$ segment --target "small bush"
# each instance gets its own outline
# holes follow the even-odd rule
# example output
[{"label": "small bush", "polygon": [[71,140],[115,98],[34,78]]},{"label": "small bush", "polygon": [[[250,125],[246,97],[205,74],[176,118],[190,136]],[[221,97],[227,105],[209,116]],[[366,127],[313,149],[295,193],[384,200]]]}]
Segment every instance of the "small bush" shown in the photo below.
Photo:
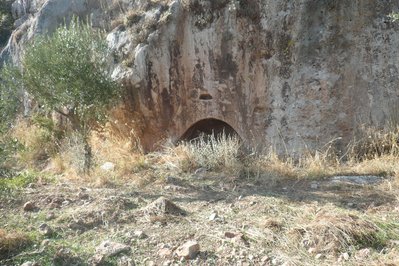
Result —
[{"label": "small bush", "polygon": [[242,167],[242,163],[239,158],[240,156],[241,142],[238,137],[233,136],[229,136],[225,134],[213,135],[203,135],[196,139],[189,142],[184,142],[176,148],[169,150],[170,153],[172,151],[179,160],[178,164],[181,170],[188,172],[200,168],[205,168],[212,171],[218,171],[222,170],[226,172],[234,172],[238,170]]},{"label": "small bush", "polygon": [[381,156],[386,155],[399,156],[399,127],[392,128],[380,129],[361,127],[359,130],[358,136],[349,144],[348,158],[356,161],[360,161],[374,159]]},{"label": "small bush", "polygon": [[230,0],[215,0],[209,1],[191,0],[188,4],[188,9],[191,13],[195,15],[195,26],[202,30],[215,21],[220,15],[219,11],[226,7],[230,2]]},{"label": "small bush", "polygon": [[15,155],[23,149],[23,145],[16,139],[12,137],[8,134],[1,136],[0,141],[0,178],[13,176],[12,175],[13,173],[13,169],[15,165]]},{"label": "small bush", "polygon": [[28,184],[37,182],[38,178],[38,174],[31,172],[23,172],[16,176],[11,178],[0,178],[0,194],[4,193],[8,193],[12,192],[17,191],[27,186]]},{"label": "small bush", "polygon": [[0,177],[9,174],[11,166],[12,158],[21,146],[17,140],[10,134],[11,129],[15,126],[15,120],[21,105],[21,90],[18,88],[19,84],[15,77],[18,72],[15,68],[5,65],[0,71]]},{"label": "small bush", "polygon": [[139,10],[130,10],[126,16],[126,26],[130,27],[136,24],[141,20],[143,16]]},{"label": "small bush", "polygon": [[59,27],[51,36],[36,36],[34,42],[27,47],[22,60],[23,72],[19,75],[25,88],[46,111],[54,111],[66,118],[74,131],[79,133],[84,143],[85,172],[89,174],[91,166],[91,149],[88,138],[91,131],[96,124],[105,120],[107,109],[119,99],[121,87],[111,79],[107,62],[109,51],[103,32],[94,30],[90,24],[83,23],[77,18],[73,18],[70,23]]},{"label": "small bush", "polygon": [[21,249],[27,246],[30,242],[29,238],[24,234],[19,232],[8,232],[2,229],[0,229],[0,260],[6,259],[7,258],[14,254],[18,253]]},{"label": "small bush", "polygon": [[62,168],[66,167],[74,171],[79,174],[83,173],[85,169],[85,155],[84,157],[85,144],[80,135],[75,133],[72,133],[64,139],[61,143],[60,148],[60,154],[62,154],[63,160],[63,164]]},{"label": "small bush", "polygon": [[314,221],[306,224],[304,227],[295,229],[301,234],[302,238],[301,242],[307,249],[311,247],[315,249],[317,253],[331,253],[345,252],[352,246],[359,248],[369,247],[380,248],[386,244],[389,238],[388,235],[392,233],[388,230],[381,228],[376,224],[368,220],[363,219],[357,216],[353,215],[338,214],[333,216],[328,214],[321,213],[315,217]]},{"label": "small bush", "polygon": [[19,119],[14,127],[11,131],[12,136],[19,143],[19,148],[14,156],[20,165],[26,167],[40,168],[46,164],[47,160],[58,152],[59,142],[57,135],[54,131],[51,120],[46,122],[50,123],[45,125],[42,117],[40,121],[34,118],[30,120]]}]

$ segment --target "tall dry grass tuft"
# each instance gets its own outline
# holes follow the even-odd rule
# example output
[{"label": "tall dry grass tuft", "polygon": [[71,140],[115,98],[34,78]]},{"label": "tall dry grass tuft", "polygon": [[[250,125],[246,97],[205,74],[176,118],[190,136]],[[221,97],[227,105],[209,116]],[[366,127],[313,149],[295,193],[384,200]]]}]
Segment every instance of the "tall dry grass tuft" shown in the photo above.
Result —
[{"label": "tall dry grass tuft", "polygon": [[105,162],[110,162],[114,163],[121,172],[121,174],[125,174],[130,171],[134,171],[135,167],[139,166],[134,164],[143,159],[144,154],[141,146],[137,145],[137,141],[134,134],[131,134],[131,137],[122,137],[116,136],[109,134],[106,137],[99,134],[94,134],[91,139],[92,147],[93,145],[94,156],[96,159],[98,165],[99,165]]},{"label": "tall dry grass tuft", "polygon": [[362,126],[359,130],[358,136],[350,144],[348,150],[348,161],[361,161],[374,159],[380,157],[382,157],[386,155],[398,157],[399,155],[399,126],[392,127],[388,127],[381,129],[369,128]]},{"label": "tall dry grass tuft", "polygon": [[180,168],[184,171],[192,171],[199,168],[205,168],[211,171],[236,172],[242,168],[242,163],[240,160],[240,156],[241,142],[239,138],[235,136],[229,136],[223,133],[224,134],[212,135],[202,135],[196,139],[188,142],[187,141],[180,144],[177,150],[174,151],[181,155]]},{"label": "tall dry grass tuft", "polygon": [[46,164],[48,159],[53,155],[57,153],[58,149],[58,144],[54,138],[53,132],[36,124],[29,120],[25,119],[18,119],[14,127],[11,131],[11,135],[23,146],[19,150],[16,156],[19,165],[26,168],[32,168],[42,167]]},{"label": "tall dry grass tuft", "polygon": [[296,159],[289,156],[280,156],[271,147],[267,153],[250,158],[248,165],[250,171],[256,173],[255,176],[261,176],[269,178],[309,178],[314,179],[343,174],[344,175],[370,175],[399,176],[399,128],[378,130],[370,128],[363,127],[360,135],[347,146],[347,150],[342,154],[336,153],[333,143],[340,138],[328,142],[321,150],[308,150]]},{"label": "tall dry grass tuft", "polygon": [[29,239],[25,234],[17,232],[8,232],[2,229],[0,229],[0,260],[5,259],[11,255],[15,254],[30,243]]},{"label": "tall dry grass tuft", "polygon": [[239,138],[228,136],[224,134],[216,136],[201,136],[195,140],[191,141],[183,142],[176,146],[172,141],[168,140],[163,145],[161,149],[144,156],[151,168],[143,173],[147,174],[145,182],[158,180],[162,181],[169,176],[178,175],[183,176],[187,174],[192,174],[201,169],[202,170],[213,172],[220,172],[226,174],[234,174],[238,173],[242,170],[243,164],[240,155],[241,144]]},{"label": "tall dry grass tuft", "polygon": [[335,254],[349,250],[351,246],[355,246],[359,248],[369,247],[380,248],[385,245],[390,238],[389,234],[396,234],[394,231],[383,228],[368,219],[364,219],[358,216],[350,214],[340,213],[334,215],[322,212],[316,215],[313,220],[304,224],[297,225],[291,232],[292,240],[296,243],[301,243],[302,246],[307,249],[313,249],[313,252],[318,253],[333,253]]},{"label": "tall dry grass tuft", "polygon": [[373,133],[372,137],[363,138],[353,142],[348,146],[348,150],[342,155],[336,152],[334,148],[335,139],[329,142],[320,150],[309,150],[299,157],[281,156],[271,147],[268,152],[260,154],[243,154],[241,141],[236,138],[224,135],[217,135],[203,136],[193,141],[181,143],[177,146],[171,144],[167,145],[160,151],[145,156],[157,170],[162,167],[164,171],[172,171],[184,173],[191,173],[200,168],[227,174],[233,174],[237,176],[267,180],[269,182],[290,178],[303,179],[316,179],[336,175],[365,175],[369,174],[376,175],[399,175],[399,154],[396,140],[399,135],[396,131],[383,133],[369,130],[369,134]]},{"label": "tall dry grass tuft", "polygon": [[247,176],[256,178],[257,179],[267,179],[268,182],[275,181],[286,178],[294,178],[298,175],[295,164],[293,158],[285,158],[279,157],[272,147],[267,153],[254,156],[247,157],[246,162],[246,168]]}]

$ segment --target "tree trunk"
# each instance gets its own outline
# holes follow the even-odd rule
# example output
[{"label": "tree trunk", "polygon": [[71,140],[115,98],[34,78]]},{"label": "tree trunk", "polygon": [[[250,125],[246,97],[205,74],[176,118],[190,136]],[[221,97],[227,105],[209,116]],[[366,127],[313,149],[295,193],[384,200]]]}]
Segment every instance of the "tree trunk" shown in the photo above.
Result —
[{"label": "tree trunk", "polygon": [[89,143],[89,132],[82,123],[77,114],[73,111],[72,111],[68,114],[68,118],[71,123],[72,129],[76,132],[82,137],[84,148],[84,158],[83,173],[89,175],[90,175],[90,171],[92,166],[92,151],[91,147]]},{"label": "tree trunk", "polygon": [[92,152],[91,147],[86,136],[83,136],[84,146],[84,170],[83,168],[84,174],[90,175],[90,172],[92,164]]}]

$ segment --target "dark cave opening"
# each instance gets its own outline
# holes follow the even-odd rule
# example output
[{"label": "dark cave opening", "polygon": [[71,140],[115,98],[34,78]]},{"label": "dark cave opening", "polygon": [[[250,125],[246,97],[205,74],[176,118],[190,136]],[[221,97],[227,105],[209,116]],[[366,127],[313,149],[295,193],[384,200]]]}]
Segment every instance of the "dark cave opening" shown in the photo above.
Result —
[{"label": "dark cave opening", "polygon": [[189,141],[194,140],[199,137],[203,134],[206,135],[210,135],[215,134],[213,135],[225,134],[230,137],[236,137],[240,138],[237,132],[227,123],[221,120],[211,118],[205,119],[199,121],[195,123],[187,129],[185,133],[181,136],[180,141]]}]

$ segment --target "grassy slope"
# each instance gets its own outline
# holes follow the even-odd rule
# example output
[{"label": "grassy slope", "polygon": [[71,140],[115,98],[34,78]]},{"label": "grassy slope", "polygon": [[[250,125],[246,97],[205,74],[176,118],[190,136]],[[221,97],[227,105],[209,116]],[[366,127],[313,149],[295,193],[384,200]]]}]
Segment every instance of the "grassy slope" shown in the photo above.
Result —
[{"label": "grassy slope", "polygon": [[[399,211],[398,207],[399,177],[399,162],[396,135],[382,135],[353,146],[346,161],[341,161],[329,150],[310,153],[295,161],[289,158],[282,160],[272,153],[265,155],[243,155],[238,140],[222,138],[177,146],[165,146],[161,151],[149,154],[135,153],[132,141],[111,136],[93,136],[92,143],[96,166],[90,177],[81,176],[76,168],[82,158],[80,144],[71,138],[58,143],[59,152],[42,156],[42,152],[53,151],[41,128],[17,126],[13,134],[26,147],[15,157],[17,164],[45,169],[42,173],[17,179],[8,179],[1,182],[0,205],[0,265],[18,265],[25,261],[36,261],[43,265],[87,265],[101,241],[109,239],[129,245],[133,250],[125,255],[140,265],[171,263],[185,264],[174,252],[178,246],[190,239],[198,240],[202,253],[190,264],[197,265],[269,265],[394,265],[399,263]],[[188,212],[188,216],[147,215],[141,210],[161,196],[166,196]],[[330,183],[328,176],[343,174],[371,174],[387,176],[382,184],[371,186],[360,186]],[[44,237],[39,228],[44,222],[54,229],[54,234]],[[33,212],[25,212],[21,209],[26,201],[33,201],[38,208]],[[115,170],[107,172],[99,168],[106,161],[115,163]],[[56,181],[50,182],[42,176],[44,172],[58,173]],[[136,238],[134,230],[143,230],[149,238]],[[107,260],[108,265],[117,265],[122,255]],[[210,220],[211,213],[217,213],[218,218]],[[55,218],[47,218],[51,212]]]},{"label": "grassy slope", "polygon": [[[27,246],[3,257],[1,265],[17,265],[27,260],[36,261],[43,265],[49,265],[55,261],[57,265],[67,265],[75,262],[84,266],[95,252],[95,247],[104,240],[110,239],[132,246],[132,252],[125,254],[141,266],[150,260],[159,265],[166,261],[179,263],[181,259],[173,254],[164,257],[158,254],[162,248],[174,250],[188,239],[196,239],[201,247],[201,255],[191,264],[198,265],[234,265],[245,262],[251,265],[260,265],[264,262],[289,265],[330,265],[335,263],[350,265],[380,265],[398,262],[399,252],[397,244],[399,239],[398,187],[390,179],[377,186],[351,187],[344,185],[332,185],[327,181],[320,180],[317,189],[311,189],[311,181],[286,180],[278,181],[246,179],[219,173],[205,172],[198,174],[170,177],[140,188],[133,182],[126,184],[115,183],[111,186],[90,187],[77,181],[49,182],[40,181],[6,199],[3,193],[1,202],[0,228],[11,234],[23,234],[29,240]],[[151,216],[143,215],[141,209],[162,195],[166,196],[188,212],[186,217],[166,215]],[[40,234],[39,227],[43,222],[55,229],[55,234],[46,237]],[[21,205],[28,200],[35,202],[38,208],[35,212],[24,212]],[[143,230],[149,238],[139,239],[132,234],[137,229]],[[108,260],[109,265],[116,265],[120,256]],[[208,217],[215,211],[219,217],[212,221]],[[225,236],[226,231],[238,236],[232,239]],[[51,211],[56,217],[50,220],[45,219]],[[55,209],[51,202],[60,202]],[[349,253],[347,260],[343,259],[345,253]],[[47,237],[50,242],[42,244]]]}]

